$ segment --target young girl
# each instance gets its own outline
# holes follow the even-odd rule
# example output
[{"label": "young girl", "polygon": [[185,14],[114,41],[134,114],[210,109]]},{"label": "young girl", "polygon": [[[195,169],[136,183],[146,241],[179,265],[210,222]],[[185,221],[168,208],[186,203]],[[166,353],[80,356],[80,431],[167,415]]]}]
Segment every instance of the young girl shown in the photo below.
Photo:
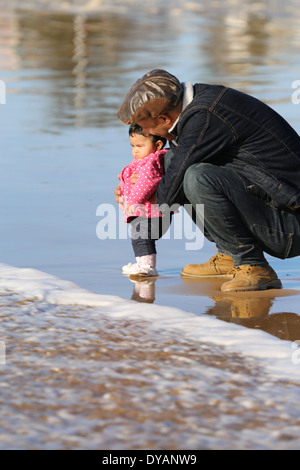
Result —
[{"label": "young girl", "polygon": [[[162,150],[167,140],[158,136],[146,135],[140,126],[134,124],[130,126],[129,135],[132,151],[133,161],[123,169],[120,176],[121,184],[121,193],[123,204],[124,221],[131,224],[131,238],[133,248],[136,259],[136,263],[130,263],[122,268],[123,274],[131,275],[132,274],[144,276],[157,276],[156,263],[156,248],[155,241],[163,235],[161,214],[156,206],[148,200],[156,190],[163,175],[163,158],[167,150]],[[134,185],[131,179],[134,174],[139,176]]]}]

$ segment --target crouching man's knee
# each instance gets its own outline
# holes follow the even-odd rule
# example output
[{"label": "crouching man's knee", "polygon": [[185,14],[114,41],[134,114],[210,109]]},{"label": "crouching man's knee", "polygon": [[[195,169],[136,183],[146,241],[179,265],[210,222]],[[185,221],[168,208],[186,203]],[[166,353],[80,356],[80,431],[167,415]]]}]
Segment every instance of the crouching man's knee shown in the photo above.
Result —
[{"label": "crouching man's knee", "polygon": [[188,200],[192,201],[196,195],[200,196],[202,192],[207,192],[211,187],[213,179],[211,176],[215,169],[215,165],[210,164],[206,163],[197,163],[192,165],[186,170],[183,183],[184,191],[185,195]]}]

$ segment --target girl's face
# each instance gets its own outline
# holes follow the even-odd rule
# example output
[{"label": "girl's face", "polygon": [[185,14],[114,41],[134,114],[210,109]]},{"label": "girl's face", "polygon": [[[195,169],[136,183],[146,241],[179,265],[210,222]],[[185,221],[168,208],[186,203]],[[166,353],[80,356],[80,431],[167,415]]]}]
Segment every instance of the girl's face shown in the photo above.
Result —
[{"label": "girl's face", "polygon": [[148,156],[149,154],[154,153],[159,149],[160,149],[162,145],[162,141],[154,142],[153,142],[151,137],[147,137],[139,134],[134,134],[131,136],[129,136],[131,145],[132,147],[132,156],[137,160],[141,160]]}]

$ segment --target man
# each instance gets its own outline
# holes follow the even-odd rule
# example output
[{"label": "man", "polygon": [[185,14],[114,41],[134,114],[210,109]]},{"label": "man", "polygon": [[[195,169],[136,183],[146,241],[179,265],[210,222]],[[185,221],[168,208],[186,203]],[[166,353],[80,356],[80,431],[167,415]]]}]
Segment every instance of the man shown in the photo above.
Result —
[{"label": "man", "polygon": [[166,71],[158,69],[146,74],[134,84],[118,112],[119,119],[126,124],[137,123],[148,133],[167,138],[170,142],[170,154],[166,160],[168,165],[157,191],[157,203],[170,205],[191,203],[197,214],[198,206],[204,204],[205,236],[216,244],[219,253],[206,263],[187,265],[182,271],[182,276],[198,278],[213,276],[228,276],[227,282],[222,285],[222,292],[261,290],[281,287],[281,282],[266,260],[264,252],[283,259],[300,255],[300,137],[282,117],[264,103],[248,95],[224,86],[203,84],[180,83],[178,79]]}]

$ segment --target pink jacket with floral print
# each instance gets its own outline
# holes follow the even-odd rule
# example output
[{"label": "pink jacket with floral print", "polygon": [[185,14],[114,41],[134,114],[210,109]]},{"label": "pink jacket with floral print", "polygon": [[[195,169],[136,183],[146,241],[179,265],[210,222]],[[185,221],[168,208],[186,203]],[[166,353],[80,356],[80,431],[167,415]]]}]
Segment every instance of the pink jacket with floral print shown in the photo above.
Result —
[{"label": "pink jacket with floral print", "polygon": [[[159,184],[160,180],[164,173],[164,169],[163,158],[167,150],[163,149],[149,155],[141,160],[134,160],[122,170],[120,177],[121,181],[121,191],[123,199],[124,215],[124,219],[127,223],[131,217],[139,216],[149,218],[162,216],[155,204],[151,204],[148,200],[156,190]],[[134,186],[131,182],[131,178],[133,174],[138,174],[138,178]],[[132,213],[126,210],[127,205],[131,206]]]}]

